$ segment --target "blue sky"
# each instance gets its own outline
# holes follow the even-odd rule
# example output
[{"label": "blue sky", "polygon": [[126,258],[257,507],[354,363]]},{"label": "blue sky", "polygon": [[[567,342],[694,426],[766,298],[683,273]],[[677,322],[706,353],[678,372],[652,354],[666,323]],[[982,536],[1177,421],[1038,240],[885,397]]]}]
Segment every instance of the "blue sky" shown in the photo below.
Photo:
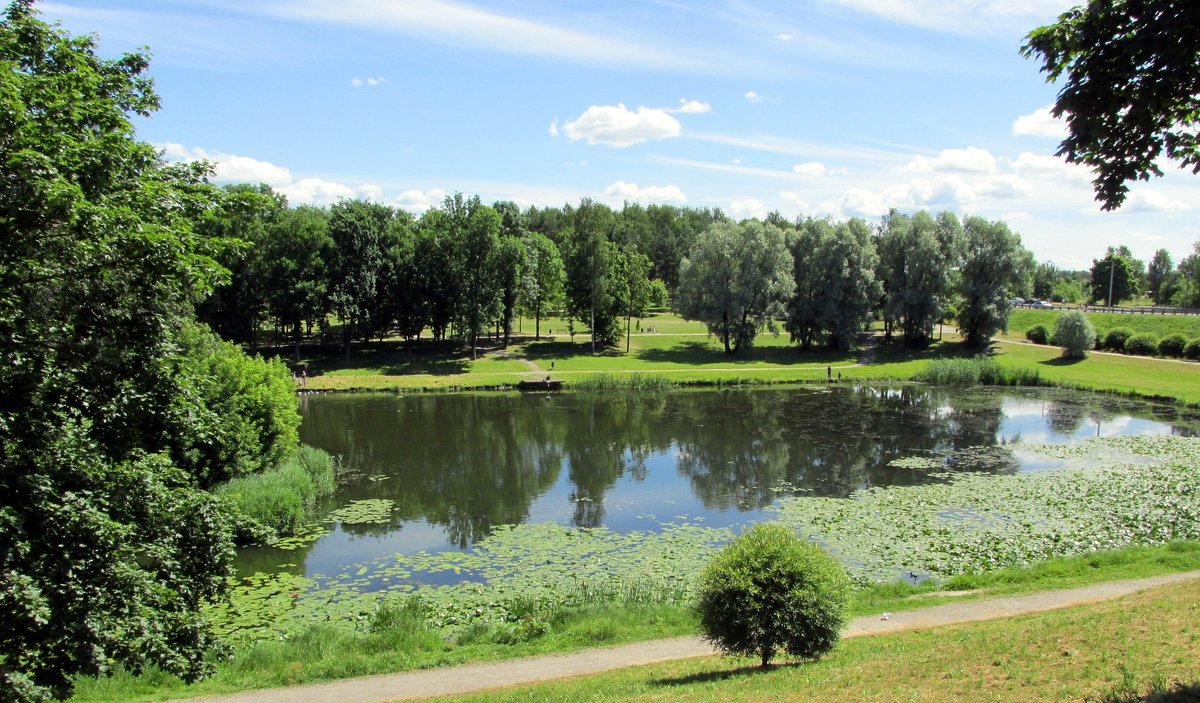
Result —
[{"label": "blue sky", "polygon": [[139,135],[173,159],[207,158],[215,164],[218,181],[267,182],[295,203],[330,203],[344,197],[366,197],[419,213],[454,191],[527,205],[561,205],[589,197],[619,207],[625,200],[720,208],[735,217],[761,216],[774,209],[788,216],[863,217],[874,224],[888,208],[944,210],[1005,220],[1039,258],[1070,268],[1088,268],[1108,245],[1126,244],[1144,260],[1165,246],[1178,262],[1200,237],[1195,208],[1200,179],[1166,164],[1167,177],[1136,185],[1122,210],[1104,214],[1093,200],[1089,173],[1053,157],[1062,129],[1046,113],[1057,91],[1018,50],[1026,33],[1074,5],[1070,0],[851,0],[686,2],[671,0],[584,2],[390,0],[60,0],[39,4],[44,19],[59,20],[73,33],[97,33],[106,56],[148,45],[163,110],[138,124]]}]

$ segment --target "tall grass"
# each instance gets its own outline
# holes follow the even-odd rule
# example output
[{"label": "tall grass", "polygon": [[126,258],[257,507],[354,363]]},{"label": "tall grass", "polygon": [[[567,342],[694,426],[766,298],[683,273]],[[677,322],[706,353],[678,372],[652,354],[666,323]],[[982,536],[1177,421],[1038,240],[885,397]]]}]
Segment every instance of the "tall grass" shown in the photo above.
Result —
[{"label": "tall grass", "polygon": [[958,358],[936,359],[915,375],[916,380],[937,385],[962,386],[979,385],[1019,386],[1031,386],[1042,385],[1042,380],[1037,369],[1022,367],[1010,368],[1002,366],[997,360],[983,355],[972,358]]},{"label": "tall grass", "polygon": [[244,517],[281,535],[291,534],[307,523],[318,501],[332,494],[336,487],[336,470],[334,460],[328,453],[313,447],[302,445],[274,470],[233,479],[216,490]]},{"label": "tall grass", "polygon": [[586,392],[605,392],[618,390],[651,391],[665,391],[676,387],[675,383],[666,377],[659,375],[639,373],[626,374],[608,374],[602,373],[585,376],[571,382],[571,386],[575,389]]}]

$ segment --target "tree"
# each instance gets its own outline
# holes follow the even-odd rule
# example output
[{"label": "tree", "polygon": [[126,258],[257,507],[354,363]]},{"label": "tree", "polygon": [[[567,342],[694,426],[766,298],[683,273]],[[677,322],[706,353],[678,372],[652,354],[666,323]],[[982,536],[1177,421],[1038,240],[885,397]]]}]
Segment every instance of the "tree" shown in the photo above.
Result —
[{"label": "tree", "polygon": [[830,650],[836,645],[845,621],[851,584],[843,567],[814,543],[799,539],[791,529],[780,523],[758,523],[727,546],[704,568],[699,580],[697,608],[704,637],[721,649],[733,654],[759,657],[762,667],[767,667],[779,648],[794,657],[814,658]]},{"label": "tree", "polygon": [[704,322],[710,333],[721,339],[727,354],[752,346],[756,333],[764,329],[776,332],[775,320],[784,314],[784,307],[795,286],[792,274],[792,262],[781,230],[775,227],[751,220],[738,225],[731,223],[715,223],[698,238],[680,268],[679,310],[685,318]]},{"label": "tree", "polygon": [[565,255],[567,313],[570,318],[586,322],[590,330],[592,353],[596,352],[597,345],[608,348],[617,344],[620,334],[618,318],[622,311],[617,292],[620,284],[615,278],[618,249],[611,239],[616,223],[614,213],[607,206],[585,199],[571,214],[572,226],[563,230]]},{"label": "tree", "polygon": [[1019,236],[1012,233],[1002,221],[991,222],[979,217],[969,217],[964,224],[965,248],[959,290],[962,300],[957,319],[967,345],[976,348],[985,348],[995,332],[1005,327],[1010,309],[1010,291],[1018,274],[1018,264],[1022,250]]},{"label": "tree", "polygon": [[351,340],[357,337],[365,339],[373,332],[372,315],[377,314],[381,308],[382,279],[384,274],[387,231],[395,212],[388,206],[363,200],[343,200],[331,207],[329,226],[329,235],[333,242],[333,252],[329,264],[330,278],[328,286],[330,307],[343,323],[344,358],[349,358]]},{"label": "tree", "polygon": [[1057,266],[1050,262],[1042,262],[1037,265],[1033,275],[1032,292],[1033,297],[1042,300],[1051,298],[1056,285],[1060,278],[1060,271]]},{"label": "tree", "polygon": [[118,664],[133,670],[152,664],[192,681],[212,666],[205,655],[215,643],[200,612],[202,605],[220,598],[232,559],[231,527],[218,502],[180,464],[172,449],[179,437],[198,442],[210,428],[194,412],[202,400],[189,385],[178,336],[198,303],[224,276],[215,259],[228,243],[199,235],[191,225],[214,205],[219,194],[207,184],[205,164],[165,165],[154,146],[136,140],[130,118],[157,110],[145,53],[136,53],[109,60],[98,57],[93,36],[74,37],[37,19],[30,0],[10,3],[0,20],[0,361],[0,677],[5,700],[29,701],[69,695],[72,675],[105,673]]},{"label": "tree", "polygon": [[295,359],[299,360],[304,323],[324,318],[327,301],[328,262],[332,256],[333,242],[328,233],[328,213],[324,209],[307,206],[285,209],[266,229],[262,258],[265,262],[265,281],[267,309],[279,327],[291,330]]},{"label": "tree", "polygon": [[1074,8],[1061,15],[1056,23],[1035,29],[1027,37],[1021,53],[1028,58],[1038,56],[1049,82],[1067,76],[1051,113],[1066,118],[1069,133],[1057,152],[1069,162],[1085,164],[1093,169],[1096,198],[1105,210],[1117,209],[1126,200],[1129,182],[1163,175],[1157,163],[1162,155],[1200,173],[1200,7],[1192,0],[1091,0],[1087,5]]},{"label": "tree", "polygon": [[451,262],[454,277],[455,297],[454,319],[457,332],[469,345],[473,359],[476,358],[479,339],[489,323],[500,315],[501,301],[501,285],[499,263],[501,217],[493,208],[483,205],[477,195],[468,199],[457,193],[453,196],[447,196],[444,202],[445,217],[443,223],[449,227],[454,257]]},{"label": "tree", "polygon": [[630,351],[631,318],[636,315],[640,317],[644,314],[651,301],[652,288],[648,273],[652,265],[649,258],[639,253],[634,245],[629,250],[620,252],[618,271],[620,290],[619,296],[626,317],[626,354]]},{"label": "tree", "polygon": [[1110,247],[1108,254],[1102,260],[1093,260],[1093,266],[1091,270],[1091,295],[1093,303],[1103,305],[1118,305],[1123,301],[1131,298],[1137,294],[1136,279],[1137,273],[1134,265],[1130,258],[1122,255]]},{"label": "tree", "polygon": [[1147,292],[1156,304],[1163,304],[1169,302],[1170,298],[1171,281],[1170,280],[1174,273],[1174,265],[1170,253],[1165,249],[1160,249],[1155,252],[1147,271]]},{"label": "tree", "polygon": [[892,324],[901,323],[905,345],[911,347],[925,346],[930,339],[934,324],[943,319],[947,310],[962,250],[962,228],[954,214],[943,212],[935,219],[923,210],[909,217],[894,210],[884,218],[878,243],[880,272],[885,294],[884,313],[886,329],[890,335]]},{"label": "tree", "polygon": [[1096,339],[1096,331],[1084,313],[1078,310],[1071,310],[1063,313],[1056,321],[1051,342],[1063,348],[1063,357],[1071,359],[1083,359],[1089,350],[1093,349]]},{"label": "tree", "polygon": [[535,317],[535,339],[540,339],[540,320],[544,311],[560,303],[562,298],[565,274],[562,260],[557,247],[547,236],[534,232],[527,238],[525,271],[519,301],[522,309]]}]

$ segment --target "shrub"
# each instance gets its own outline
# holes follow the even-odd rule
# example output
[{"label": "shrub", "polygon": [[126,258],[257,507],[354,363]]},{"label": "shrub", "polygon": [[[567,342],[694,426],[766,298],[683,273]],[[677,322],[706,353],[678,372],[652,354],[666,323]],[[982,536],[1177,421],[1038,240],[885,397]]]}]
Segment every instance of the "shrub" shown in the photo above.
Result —
[{"label": "shrub", "polygon": [[1022,386],[1039,385],[1041,376],[1036,369],[1002,367],[998,361],[985,355],[980,355],[973,358],[951,358],[934,360],[914,376],[915,380],[937,385],[965,386],[982,384],[989,385]]},{"label": "shrub", "polygon": [[1161,356],[1178,358],[1183,356],[1188,341],[1180,334],[1170,334],[1160,340],[1158,344],[1158,352]]},{"label": "shrub", "polygon": [[827,652],[836,645],[845,620],[850,590],[850,582],[843,567],[817,545],[800,539],[789,527],[776,523],[760,523],[734,540],[715,556],[702,572],[699,583],[697,609],[704,637],[729,654],[758,655],[765,669],[778,648],[795,657],[811,658]]},{"label": "shrub", "polygon": [[1095,331],[1091,323],[1083,313],[1077,310],[1071,310],[1060,315],[1055,324],[1053,336],[1053,343],[1063,348],[1063,356],[1067,358],[1082,359],[1094,345],[1096,337]]},{"label": "shrub", "polygon": [[1189,359],[1196,360],[1200,360],[1200,339],[1194,339],[1186,345],[1184,352],[1184,356]]},{"label": "shrub", "polygon": [[1036,344],[1046,344],[1049,337],[1048,331],[1045,325],[1041,324],[1037,324],[1026,330],[1026,338],[1030,341]]},{"label": "shrub", "polygon": [[[217,494],[227,499],[240,516],[282,535],[293,534],[308,522],[318,500],[332,494],[336,486],[336,471],[332,457],[322,450],[302,445],[292,456],[277,468],[258,474],[239,477],[217,487]],[[249,534],[256,534],[252,528]]]},{"label": "shrub", "polygon": [[1157,351],[1158,343],[1158,339],[1153,335],[1144,333],[1131,336],[1126,342],[1124,350],[1127,354],[1142,356],[1152,356]]},{"label": "shrub", "polygon": [[1106,333],[1104,339],[1103,348],[1107,350],[1119,352],[1124,352],[1126,343],[1129,338],[1133,336],[1133,332],[1127,328],[1114,328]]}]

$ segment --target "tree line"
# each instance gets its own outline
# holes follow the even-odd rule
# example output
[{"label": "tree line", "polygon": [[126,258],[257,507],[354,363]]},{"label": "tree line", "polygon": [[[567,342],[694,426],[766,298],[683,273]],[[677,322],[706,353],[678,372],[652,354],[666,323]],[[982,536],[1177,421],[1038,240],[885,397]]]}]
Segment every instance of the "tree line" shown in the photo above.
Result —
[{"label": "tree line", "polygon": [[534,337],[541,338],[542,318],[552,313],[566,318],[569,332],[588,331],[594,352],[627,341],[633,318],[670,305],[687,318],[704,322],[730,353],[749,347],[759,331],[785,329],[799,346],[849,349],[870,319],[881,319],[911,347],[929,343],[935,323],[955,319],[972,345],[981,346],[1004,324],[1012,295],[1031,295],[1039,266],[1004,223],[972,217],[960,222],[953,213],[891,213],[875,226],[863,220],[787,219],[775,212],[763,220],[734,221],[719,210],[627,203],[619,210],[586,198],[575,205],[521,209],[512,202],[485,203],[458,193],[418,217],[380,203],[348,199],[328,207],[290,206],[266,185],[226,185],[222,203],[197,221],[197,230],[222,241],[237,240],[217,255],[232,275],[198,306],[198,316],[224,337],[256,349],[264,329],[293,345],[298,359],[302,340],[317,330],[328,331],[331,318],[341,322],[341,344],[348,357],[352,341],[397,336],[410,341],[427,330],[435,341],[458,340],[474,353],[488,334],[508,346],[517,314],[534,318]]}]

